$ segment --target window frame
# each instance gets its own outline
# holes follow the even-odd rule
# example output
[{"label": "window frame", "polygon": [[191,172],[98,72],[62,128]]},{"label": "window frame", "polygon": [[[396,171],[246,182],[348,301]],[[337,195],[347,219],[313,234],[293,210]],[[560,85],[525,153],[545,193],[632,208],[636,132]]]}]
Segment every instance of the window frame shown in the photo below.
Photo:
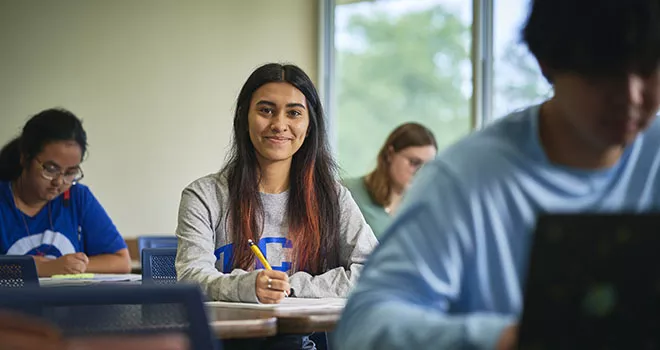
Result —
[{"label": "window frame", "polygon": [[[494,119],[493,114],[494,74],[493,68],[494,62],[494,4],[495,0],[473,0],[471,33],[472,37],[470,58],[472,65],[472,93],[470,110],[471,130],[477,130],[482,128]],[[336,100],[334,72],[335,68],[335,47],[334,43],[335,25],[334,10],[337,0],[318,0],[319,14],[319,24],[318,71],[317,84],[326,114],[331,148],[336,151],[338,136],[336,120],[334,113]]]}]

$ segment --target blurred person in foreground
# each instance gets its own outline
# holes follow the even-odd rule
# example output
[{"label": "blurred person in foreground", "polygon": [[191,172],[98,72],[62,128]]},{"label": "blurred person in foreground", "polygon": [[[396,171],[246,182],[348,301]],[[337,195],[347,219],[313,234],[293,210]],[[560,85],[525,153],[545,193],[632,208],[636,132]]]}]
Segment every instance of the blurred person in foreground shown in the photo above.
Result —
[{"label": "blurred person in foreground", "polygon": [[404,200],[400,213],[367,263],[337,329],[337,346],[342,349],[514,349],[517,342],[517,323],[522,311],[523,287],[537,215],[549,212],[648,212],[659,210],[660,125],[654,120],[660,103],[660,0],[532,0],[530,14],[522,32],[524,40],[537,60],[543,74],[554,87],[554,95],[547,101],[512,114],[458,142],[421,170]]}]

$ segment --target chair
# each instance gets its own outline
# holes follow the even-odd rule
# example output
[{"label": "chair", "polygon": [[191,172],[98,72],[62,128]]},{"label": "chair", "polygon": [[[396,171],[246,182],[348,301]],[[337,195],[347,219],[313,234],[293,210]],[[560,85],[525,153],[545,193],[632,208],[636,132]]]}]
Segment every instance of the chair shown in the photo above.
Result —
[{"label": "chair", "polygon": [[65,339],[113,338],[121,340],[134,339],[142,335],[147,336],[176,335],[186,338],[190,349],[201,350],[218,348],[211,333],[200,289],[196,285],[182,284],[162,286],[150,285],[99,285],[83,287],[69,286],[54,288],[29,288],[0,290],[0,310],[17,312],[29,316],[35,316],[57,327]]},{"label": "chair", "polygon": [[6,255],[0,255],[0,288],[19,288],[33,286],[39,286],[38,274],[37,274],[35,262],[32,256]]},{"label": "chair", "polygon": [[173,234],[168,236],[139,236],[137,239],[138,250],[141,258],[141,253],[143,249],[148,248],[177,248],[177,238]]},{"label": "chair", "polygon": [[143,284],[174,284],[177,282],[177,278],[175,266],[176,248],[145,248],[142,252],[142,280]]},{"label": "chair", "polygon": [[314,332],[310,337],[311,340],[315,343],[317,350],[327,350],[331,349],[330,344],[330,338],[332,337],[332,333],[326,332]]}]

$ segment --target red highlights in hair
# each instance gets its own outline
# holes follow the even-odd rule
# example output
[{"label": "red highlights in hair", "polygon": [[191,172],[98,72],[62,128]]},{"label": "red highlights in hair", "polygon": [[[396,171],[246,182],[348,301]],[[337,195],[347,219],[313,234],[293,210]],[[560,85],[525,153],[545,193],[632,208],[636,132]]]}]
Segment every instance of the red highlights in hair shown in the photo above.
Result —
[{"label": "red highlights in hair", "polygon": [[255,242],[259,241],[261,235],[254,235],[257,230],[255,216],[255,210],[252,204],[254,199],[253,199],[248,196],[241,199],[238,206],[238,214],[233,217],[238,220],[238,225],[239,229],[242,234],[243,241],[234,241],[234,254],[233,258],[234,262],[234,268],[239,268],[247,270],[254,266],[254,256],[248,246],[247,240],[251,239]]},{"label": "red highlights in hair", "polygon": [[294,220],[290,223],[289,234],[293,247],[293,251],[294,263],[298,270],[303,270],[315,274],[322,273],[319,270],[320,247],[321,243],[318,202],[317,194],[315,190],[314,161],[305,168],[303,189],[305,190],[305,212],[300,215],[298,220]]}]

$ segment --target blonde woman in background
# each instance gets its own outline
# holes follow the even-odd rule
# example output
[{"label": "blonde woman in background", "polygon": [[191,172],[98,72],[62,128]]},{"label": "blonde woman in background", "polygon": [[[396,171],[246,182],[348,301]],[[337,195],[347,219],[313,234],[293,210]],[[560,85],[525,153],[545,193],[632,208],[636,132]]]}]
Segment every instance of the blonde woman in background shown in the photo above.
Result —
[{"label": "blonde woman in background", "polygon": [[345,185],[351,192],[363,215],[377,237],[381,236],[389,224],[402,198],[404,192],[411,182],[415,173],[420,169],[423,164],[434,158],[437,152],[437,145],[434,135],[429,129],[418,123],[406,123],[399,126],[391,132],[378,154],[376,168],[365,176],[343,180]]}]

